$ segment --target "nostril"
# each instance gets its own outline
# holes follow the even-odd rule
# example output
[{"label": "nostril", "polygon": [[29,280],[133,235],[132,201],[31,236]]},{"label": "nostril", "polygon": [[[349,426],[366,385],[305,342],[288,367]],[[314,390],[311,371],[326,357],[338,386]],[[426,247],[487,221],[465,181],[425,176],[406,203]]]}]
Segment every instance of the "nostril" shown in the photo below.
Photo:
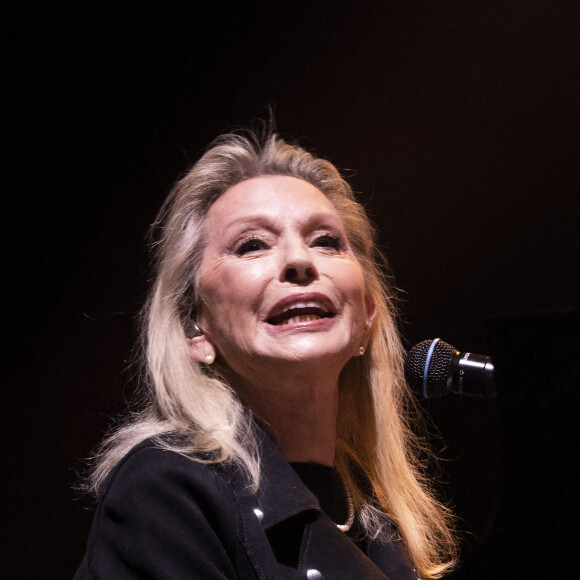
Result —
[{"label": "nostril", "polygon": [[285,280],[296,283],[308,282],[313,280],[317,277],[315,268],[312,266],[305,266],[290,266],[285,269]]}]

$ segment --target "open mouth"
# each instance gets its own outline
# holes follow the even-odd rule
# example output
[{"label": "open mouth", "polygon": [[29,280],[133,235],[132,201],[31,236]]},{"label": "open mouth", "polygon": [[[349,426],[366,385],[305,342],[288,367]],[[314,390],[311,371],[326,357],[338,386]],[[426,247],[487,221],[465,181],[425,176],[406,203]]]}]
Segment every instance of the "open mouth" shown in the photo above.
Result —
[{"label": "open mouth", "polygon": [[317,300],[307,300],[309,301],[296,302],[274,313],[274,315],[268,318],[267,322],[272,325],[277,326],[299,323],[309,322],[325,318],[332,318],[337,314],[328,305]]}]

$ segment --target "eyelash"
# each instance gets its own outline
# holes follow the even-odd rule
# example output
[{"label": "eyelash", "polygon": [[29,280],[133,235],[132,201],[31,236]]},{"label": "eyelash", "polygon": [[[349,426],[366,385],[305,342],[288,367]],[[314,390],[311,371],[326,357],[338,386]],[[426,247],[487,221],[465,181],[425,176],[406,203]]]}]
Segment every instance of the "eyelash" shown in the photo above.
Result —
[{"label": "eyelash", "polygon": [[[239,257],[247,253],[257,251],[264,249],[266,246],[264,242],[258,238],[251,238],[244,241],[236,248],[235,252]],[[252,246],[260,246],[258,247],[251,248]]]},{"label": "eyelash", "polygon": [[[342,248],[342,240],[337,236],[329,234],[324,235],[320,236],[315,239],[314,245],[318,247],[329,248],[333,249],[338,250]],[[320,244],[321,240],[324,240],[324,245]]]},{"label": "eyelash", "polygon": [[[313,247],[317,247],[325,249],[340,250],[343,246],[342,240],[340,237],[329,234],[324,234],[315,238],[312,244]],[[267,244],[259,238],[253,237],[241,243],[235,250],[235,254],[242,256],[249,253],[267,249]]]}]

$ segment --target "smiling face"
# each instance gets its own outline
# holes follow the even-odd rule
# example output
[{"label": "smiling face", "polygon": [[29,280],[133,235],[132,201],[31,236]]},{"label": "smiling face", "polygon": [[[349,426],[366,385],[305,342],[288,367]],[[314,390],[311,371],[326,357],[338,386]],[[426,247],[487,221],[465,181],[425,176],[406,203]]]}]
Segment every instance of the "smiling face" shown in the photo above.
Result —
[{"label": "smiling face", "polygon": [[206,219],[207,241],[198,276],[198,293],[201,305],[198,309],[197,322],[204,332],[203,338],[193,339],[192,347],[195,357],[202,361],[209,347],[215,349],[218,361],[239,376],[251,381],[268,369],[274,369],[289,363],[299,363],[326,372],[338,373],[365,342],[365,327],[370,320],[372,308],[366,305],[362,270],[349,245],[342,221],[330,200],[314,186],[300,179],[284,176],[265,176],[244,181],[227,190],[210,208]]}]

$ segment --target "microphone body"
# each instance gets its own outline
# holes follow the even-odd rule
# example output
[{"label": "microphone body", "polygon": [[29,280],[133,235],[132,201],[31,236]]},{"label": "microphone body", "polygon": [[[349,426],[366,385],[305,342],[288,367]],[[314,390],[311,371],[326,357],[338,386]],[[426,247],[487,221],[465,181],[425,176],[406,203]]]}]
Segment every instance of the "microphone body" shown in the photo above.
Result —
[{"label": "microphone body", "polygon": [[485,398],[494,397],[495,393],[493,378],[494,367],[489,357],[468,352],[462,353],[447,343],[438,339],[430,339],[419,343],[409,351],[405,364],[405,376],[408,383],[414,392],[421,397],[426,399],[453,394],[461,394]]}]

